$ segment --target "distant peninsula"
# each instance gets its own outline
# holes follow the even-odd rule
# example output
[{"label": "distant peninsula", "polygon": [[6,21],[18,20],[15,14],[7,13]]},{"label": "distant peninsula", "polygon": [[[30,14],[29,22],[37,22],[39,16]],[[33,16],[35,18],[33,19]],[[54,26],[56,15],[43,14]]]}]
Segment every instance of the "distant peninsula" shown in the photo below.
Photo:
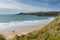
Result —
[{"label": "distant peninsula", "polygon": [[55,16],[60,15],[60,11],[53,11],[49,12],[35,12],[25,13],[21,12],[21,13],[15,15],[32,15],[43,16]]}]

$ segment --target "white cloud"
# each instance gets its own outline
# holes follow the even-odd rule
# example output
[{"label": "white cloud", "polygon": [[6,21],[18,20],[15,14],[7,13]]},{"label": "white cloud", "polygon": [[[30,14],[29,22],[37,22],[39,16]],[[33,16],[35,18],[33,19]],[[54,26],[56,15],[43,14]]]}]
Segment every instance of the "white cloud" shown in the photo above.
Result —
[{"label": "white cloud", "polygon": [[46,9],[47,8],[43,8],[41,7],[42,8],[33,6],[32,5],[24,4],[20,2],[20,3],[13,0],[7,0],[3,1],[5,0],[0,0],[0,8],[9,8],[18,9],[24,12],[28,12],[35,11],[42,11]]},{"label": "white cloud", "polygon": [[32,6],[27,4],[20,3],[12,0],[4,0],[6,1],[0,0],[0,8],[11,8],[15,9],[13,8],[22,10],[26,11],[30,11],[35,10],[35,7],[37,11],[38,10],[37,7]]},{"label": "white cloud", "polygon": [[[20,10],[20,12],[31,12],[44,11],[48,11],[53,10],[48,7],[46,7],[42,6],[44,7],[39,6],[35,6],[27,4],[21,3],[22,2],[17,2],[14,0],[0,0],[0,8],[4,8],[15,9]],[[49,5],[46,3],[41,3],[41,4],[45,5]],[[3,11],[3,10],[2,9],[2,11]]]}]

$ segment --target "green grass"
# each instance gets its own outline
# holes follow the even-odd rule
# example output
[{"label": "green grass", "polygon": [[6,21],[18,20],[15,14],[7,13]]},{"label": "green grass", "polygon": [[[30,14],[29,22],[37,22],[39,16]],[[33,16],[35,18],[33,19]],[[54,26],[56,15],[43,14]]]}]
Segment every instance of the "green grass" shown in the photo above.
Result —
[{"label": "green grass", "polygon": [[57,16],[59,17],[55,17],[57,18],[55,19],[50,23],[40,30],[35,31],[27,34],[28,35],[16,36],[11,40],[17,40],[15,39],[20,40],[60,40],[60,16]]},{"label": "green grass", "polygon": [[6,38],[2,35],[0,35],[0,40],[6,40]]}]

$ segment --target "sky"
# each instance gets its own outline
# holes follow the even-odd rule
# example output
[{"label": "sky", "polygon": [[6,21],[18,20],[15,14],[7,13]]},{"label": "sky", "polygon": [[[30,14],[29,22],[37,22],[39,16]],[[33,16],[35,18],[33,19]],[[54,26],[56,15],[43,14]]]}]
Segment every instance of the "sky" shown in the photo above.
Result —
[{"label": "sky", "polygon": [[60,0],[0,0],[0,14],[16,14],[20,12],[35,12],[48,11],[60,11]]}]

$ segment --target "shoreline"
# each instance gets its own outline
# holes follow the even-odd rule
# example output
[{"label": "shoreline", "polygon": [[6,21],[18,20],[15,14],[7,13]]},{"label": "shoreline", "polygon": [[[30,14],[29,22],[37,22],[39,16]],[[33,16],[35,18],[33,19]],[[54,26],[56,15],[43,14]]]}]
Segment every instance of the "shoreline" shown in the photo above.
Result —
[{"label": "shoreline", "polygon": [[33,27],[31,25],[31,28],[29,28],[21,30],[19,30],[21,29],[12,31],[8,32],[10,31],[2,33],[7,39],[13,38],[15,35],[20,35],[18,36],[25,35],[36,30],[39,30],[52,21],[53,20],[47,20],[49,21],[45,21]]},{"label": "shoreline", "polygon": [[20,31],[22,30],[18,30],[14,32],[9,32],[1,33],[8,39],[12,38],[17,35],[22,36],[20,35],[25,35],[31,32],[42,29],[44,26],[48,24],[47,22],[46,24],[42,25],[39,26],[39,25],[34,28],[32,28],[24,30]]},{"label": "shoreline", "polygon": [[12,38],[17,35],[22,36],[20,35],[25,35],[29,33],[34,31],[39,30],[45,26],[41,26],[43,27],[31,28],[33,29],[28,29],[24,31],[21,31],[9,32],[2,33],[2,35],[3,35],[8,39]]}]

